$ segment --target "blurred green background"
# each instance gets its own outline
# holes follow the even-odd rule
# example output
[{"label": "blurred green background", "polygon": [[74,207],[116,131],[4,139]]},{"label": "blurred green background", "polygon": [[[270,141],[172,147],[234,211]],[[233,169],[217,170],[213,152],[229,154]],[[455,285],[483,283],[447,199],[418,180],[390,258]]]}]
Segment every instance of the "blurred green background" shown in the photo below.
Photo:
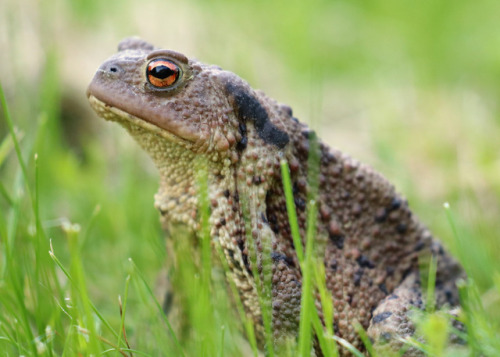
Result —
[{"label": "blurred green background", "polygon": [[[417,215],[461,258],[500,320],[497,295],[490,293],[494,277],[500,273],[500,105],[500,2],[492,0],[437,0],[431,1],[385,0],[238,1],[96,0],[1,0],[0,5],[0,79],[28,167],[29,184],[35,186],[34,154],[38,154],[38,190],[41,222],[61,262],[69,264],[69,247],[61,225],[66,220],[82,225],[80,241],[82,261],[91,300],[113,321],[119,321],[117,295],[122,294],[128,269],[128,257],[132,257],[152,286],[167,257],[153,197],[159,176],[149,159],[119,126],[102,121],[89,109],[84,92],[98,65],[115,51],[119,40],[135,34],[161,47],[169,48],[232,71],[277,100],[291,105],[297,117],[317,129],[324,141],[369,164],[388,177],[409,200]],[[3,112],[0,116],[0,179],[5,192],[0,199],[3,226],[17,229],[0,231],[2,274],[6,274],[6,239],[11,239],[11,246],[24,261],[22,270],[29,276],[34,220]],[[449,201],[464,249],[457,249],[442,203]],[[11,198],[20,197],[19,216],[13,219]],[[131,335],[142,326],[138,316]]]}]

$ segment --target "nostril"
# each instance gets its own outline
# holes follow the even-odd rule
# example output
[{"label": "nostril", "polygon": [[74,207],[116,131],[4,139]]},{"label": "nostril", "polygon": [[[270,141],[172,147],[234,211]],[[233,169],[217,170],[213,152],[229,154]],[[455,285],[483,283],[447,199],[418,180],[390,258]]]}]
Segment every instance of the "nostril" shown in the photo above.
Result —
[{"label": "nostril", "polygon": [[104,63],[101,68],[103,71],[109,75],[113,75],[114,76],[119,75],[124,72],[123,71],[122,67],[119,64],[111,62],[112,63]]}]

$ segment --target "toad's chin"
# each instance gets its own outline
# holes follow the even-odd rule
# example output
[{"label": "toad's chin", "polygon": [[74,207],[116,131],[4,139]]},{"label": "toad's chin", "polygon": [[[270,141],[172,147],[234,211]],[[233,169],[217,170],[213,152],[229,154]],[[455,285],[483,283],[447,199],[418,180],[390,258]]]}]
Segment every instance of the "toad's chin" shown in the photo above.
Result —
[{"label": "toad's chin", "polygon": [[104,118],[105,120],[117,122],[127,128],[127,129],[133,126],[141,128],[148,132],[159,136],[169,141],[180,145],[186,148],[191,148],[194,144],[194,143],[173,134],[164,129],[157,126],[143,119],[139,118],[120,109],[112,106],[100,100],[92,94],[88,93],[88,99],[92,107],[100,117]]}]

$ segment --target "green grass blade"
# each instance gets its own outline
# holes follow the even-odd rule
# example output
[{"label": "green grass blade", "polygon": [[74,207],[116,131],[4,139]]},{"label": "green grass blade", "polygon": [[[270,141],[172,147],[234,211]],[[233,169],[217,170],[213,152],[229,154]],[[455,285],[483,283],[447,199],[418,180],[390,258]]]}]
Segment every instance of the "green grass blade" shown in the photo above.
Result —
[{"label": "green grass blade", "polygon": [[[121,299],[119,296],[121,318],[119,331],[123,332],[119,334],[118,340],[116,345],[119,349],[120,345],[121,347],[122,337],[125,338],[125,325],[126,307],[128,299],[129,284],[130,284],[131,277],[132,276],[128,275],[125,282],[125,289],[124,293],[123,306],[122,303]],[[127,343],[127,347],[130,348],[130,346],[128,346],[128,341]]]},{"label": "green grass blade", "polygon": [[299,340],[298,344],[299,348],[299,354],[302,356],[307,356],[311,354],[312,326],[312,315],[316,313],[313,296],[313,253],[316,216],[317,212],[316,201],[310,201],[308,205],[308,218],[306,250],[304,265],[302,267],[302,289],[301,310],[299,332]]},{"label": "green grass blade", "polygon": [[[338,356],[338,351],[335,341],[330,337],[334,335],[333,326],[334,319],[333,300],[331,293],[326,286],[326,282],[325,267],[323,261],[317,259],[314,265],[315,270],[314,271],[315,283],[320,295],[320,299],[323,312],[324,323],[325,325],[321,332],[317,327],[316,320],[320,321],[318,316],[314,319],[315,329],[317,335],[320,343],[321,349],[325,355],[332,356]],[[323,338],[323,343],[320,336],[326,335],[327,338]]]},{"label": "green grass blade", "polygon": [[[3,140],[0,144],[0,168],[9,154],[13,147],[13,142],[12,138],[9,133]],[[21,134],[19,138],[21,141]]]},{"label": "green grass blade", "polygon": [[222,326],[221,329],[222,330],[221,334],[220,345],[219,343],[220,348],[220,352],[219,357],[223,357],[224,355],[224,348],[225,331],[226,331],[225,326]]},{"label": "green grass blade", "polygon": [[436,282],[437,264],[437,257],[431,255],[428,270],[427,284],[426,305],[426,312],[430,313],[434,312],[436,303],[435,298],[435,286]]},{"label": "green grass blade", "polygon": [[342,346],[347,350],[353,355],[357,357],[364,357],[364,354],[361,352],[350,343],[346,340],[338,336],[333,336],[333,338],[336,342]]},{"label": "green grass blade", "polygon": [[[262,255],[262,261],[264,281],[261,280],[261,276],[258,270],[259,262],[258,262],[256,242],[252,235],[252,229],[251,224],[249,211],[249,203],[246,197],[240,197],[240,201],[242,205],[243,214],[245,223],[245,227],[246,241],[248,242],[249,258],[251,263],[252,271],[259,300],[264,328],[266,343],[265,345],[267,354],[270,357],[274,356],[274,348],[272,338],[272,325],[271,298],[269,294],[269,288],[266,289],[265,284],[269,283],[269,280],[265,279],[266,274],[264,270],[265,264],[271,264],[270,259],[270,254],[268,246],[269,242],[265,239],[267,237],[262,237],[264,241],[262,243],[263,248]],[[267,250],[269,254],[265,254]]]},{"label": "green grass blade", "polygon": [[[313,313],[311,316],[312,320],[312,324],[316,335],[317,336],[321,352],[326,356],[330,356],[334,357],[338,355],[337,350],[332,348],[332,344],[330,342],[326,337],[330,337],[333,335],[325,336],[325,329],[317,313]],[[314,303],[313,308],[315,309]]]},{"label": "green grass blade", "polygon": [[25,182],[28,182],[28,177],[26,165],[22,156],[20,146],[14,128],[13,122],[7,104],[3,89],[1,82],[0,83],[0,102],[4,115],[14,146],[18,161],[21,167]]},{"label": "green grass blade", "polygon": [[301,264],[304,262],[304,256],[302,242],[300,237],[300,233],[293,194],[292,186],[289,168],[288,164],[286,160],[281,160],[280,165],[281,169],[282,179],[286,202],[287,211],[290,224],[291,232],[292,237],[298,259]]},{"label": "green grass blade", "polygon": [[11,207],[14,203],[14,202],[10,195],[9,195],[2,182],[0,180],[0,193]]},{"label": "green grass blade", "polygon": [[16,336],[15,341],[24,341],[28,343],[32,355],[37,356],[38,354],[35,344],[35,340],[31,325],[30,316],[23,288],[26,281],[26,275],[22,268],[22,261],[18,258],[21,253],[14,249],[15,239],[17,237],[19,220],[21,215],[20,201],[23,195],[19,195],[14,201],[14,205],[11,209],[12,213],[7,224],[7,235],[3,240],[5,252],[5,257],[4,276],[5,282],[14,295],[13,299],[14,305],[17,309],[19,314],[15,319],[20,321],[20,325],[23,333]]},{"label": "green grass blade", "polygon": [[142,282],[146,289],[150,297],[154,303],[156,307],[158,312],[162,318],[162,319],[166,325],[169,332],[180,355],[185,357],[185,354],[180,344],[170,323],[165,315],[161,306],[155,297],[153,292],[145,278],[132,259],[133,258],[129,258],[129,261],[132,266],[134,271]]},{"label": "green grass blade", "polygon": [[364,345],[367,351],[369,356],[374,357],[378,356],[377,355],[372,345],[372,343],[366,332],[362,326],[358,323],[357,322],[354,326],[357,333]]},{"label": "green grass blade", "polygon": [[466,250],[468,246],[465,242],[463,242],[456,225],[450,205],[447,201],[443,205],[448,223],[452,233],[453,238],[456,244],[457,249],[458,257],[466,272],[470,273],[473,270],[469,266],[469,259],[467,259],[467,254]]},{"label": "green grass blade", "polygon": [[[49,252],[50,257],[54,262],[61,270],[71,284],[75,286],[78,290],[79,288],[72,276],[60,261],[55,254],[55,253],[53,248],[51,244],[51,249]],[[103,316],[91,301],[89,301],[92,311],[96,314],[99,319],[118,340],[120,334],[116,332],[111,325]]]},{"label": "green grass blade", "polygon": [[63,225],[63,229],[67,235],[71,258],[71,263],[70,270],[72,273],[74,284],[72,284],[73,289],[72,296],[73,301],[77,304],[77,299],[83,310],[83,316],[76,315],[80,318],[85,318],[87,327],[89,334],[88,353],[96,355],[101,353],[101,346],[100,346],[97,332],[95,328],[94,319],[89,302],[89,298],[85,280],[84,273],[79,250],[78,237],[80,230],[78,225],[65,224],[67,225]]}]

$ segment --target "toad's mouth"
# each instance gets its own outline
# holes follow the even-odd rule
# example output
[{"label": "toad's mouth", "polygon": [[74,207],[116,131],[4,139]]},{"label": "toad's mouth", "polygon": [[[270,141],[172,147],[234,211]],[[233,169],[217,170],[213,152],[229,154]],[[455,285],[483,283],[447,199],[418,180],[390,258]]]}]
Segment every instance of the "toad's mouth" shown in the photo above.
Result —
[{"label": "toad's mouth", "polygon": [[108,104],[99,99],[92,94],[88,94],[88,99],[92,107],[100,117],[106,120],[117,122],[126,127],[130,126],[130,125],[139,127],[153,134],[155,134],[171,142],[181,145],[186,148],[193,148],[194,143],[178,136],[156,125],[151,123],[145,119],[143,119],[128,113],[118,108]]}]

